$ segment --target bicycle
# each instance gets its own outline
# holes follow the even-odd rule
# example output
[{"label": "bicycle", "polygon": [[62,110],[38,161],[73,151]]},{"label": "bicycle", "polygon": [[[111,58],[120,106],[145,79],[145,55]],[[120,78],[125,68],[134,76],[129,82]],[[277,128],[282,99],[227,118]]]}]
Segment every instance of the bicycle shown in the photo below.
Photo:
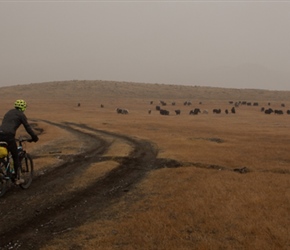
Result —
[{"label": "bicycle", "polygon": [[[23,138],[19,137],[21,138],[15,140],[18,142],[18,155],[20,164],[18,170],[18,178],[24,179],[24,183],[18,185],[23,189],[27,189],[31,185],[34,173],[33,168],[33,161],[30,155],[26,151],[23,147],[25,144],[25,142],[32,142],[32,139]],[[12,166],[12,157],[11,153],[7,149],[7,143],[3,141],[0,141],[0,198],[4,195],[13,183],[12,175],[14,174],[14,169]]]}]

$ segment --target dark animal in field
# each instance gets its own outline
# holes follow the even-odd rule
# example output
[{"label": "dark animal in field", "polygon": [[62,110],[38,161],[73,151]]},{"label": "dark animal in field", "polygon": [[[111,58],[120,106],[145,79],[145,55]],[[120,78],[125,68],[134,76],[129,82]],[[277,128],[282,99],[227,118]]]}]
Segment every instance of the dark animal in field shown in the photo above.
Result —
[{"label": "dark animal in field", "polygon": [[168,110],[160,109],[160,114],[163,115],[169,115],[169,111]]},{"label": "dark animal in field", "polygon": [[227,108],[225,111],[226,115],[227,114],[229,113]]},{"label": "dark animal in field", "polygon": [[76,105],[79,107],[82,105],[79,103]]},{"label": "dark animal in field", "polygon": [[167,104],[167,103],[161,100],[160,103],[162,106],[166,106]]},{"label": "dark animal in field", "polygon": [[234,171],[237,172],[241,173],[242,174],[249,172],[249,171],[250,170],[245,167],[241,168],[235,168]]},{"label": "dark animal in field", "polygon": [[195,108],[195,109],[190,111],[189,114],[190,115],[197,115],[198,113],[202,113],[201,112],[199,108]]},{"label": "dark animal in field", "polygon": [[153,101],[150,101],[151,106],[153,103]]},{"label": "dark animal in field", "polygon": [[148,114],[151,114],[151,109],[149,109],[148,112]]},{"label": "dark animal in field", "polygon": [[182,110],[175,110],[176,115],[180,115],[181,111]]},{"label": "dark animal in field", "polygon": [[270,114],[274,112],[273,109],[269,108],[270,109],[267,109],[263,112],[266,114]]},{"label": "dark animal in field", "polygon": [[172,106],[175,106],[177,104],[174,102],[172,102]]},{"label": "dark animal in field", "polygon": [[160,106],[156,106],[156,110],[160,111],[159,110],[161,109]]},{"label": "dark animal in field", "polygon": [[102,104],[99,106],[102,108],[104,108],[104,105]]},{"label": "dark animal in field", "polygon": [[265,110],[265,108],[263,106],[261,109],[261,112],[264,112]]},{"label": "dark animal in field", "polygon": [[289,116],[290,114],[290,110],[288,110],[286,111]]},{"label": "dark animal in field", "polygon": [[285,107],[285,104],[283,103],[282,102],[281,107]]},{"label": "dark animal in field", "polygon": [[221,113],[221,109],[213,109],[213,113],[216,114],[220,114]]},{"label": "dark animal in field", "polygon": [[192,104],[190,101],[186,101],[185,100],[184,105],[188,105],[188,106]]},{"label": "dark animal in field", "polygon": [[235,107],[232,107],[231,109],[231,113],[235,114],[236,112]]},{"label": "dark animal in field", "polygon": [[274,113],[277,114],[283,114],[283,111],[281,110],[274,110]]},{"label": "dark animal in field", "polygon": [[247,102],[247,106],[251,106],[253,104],[251,102]]},{"label": "dark animal in field", "polygon": [[120,108],[117,108],[116,111],[118,114],[127,114],[130,112],[126,109]]},{"label": "dark animal in field", "polygon": [[254,102],[253,105],[254,106],[259,106],[259,103],[258,102]]},{"label": "dark animal in field", "polygon": [[229,104],[233,104],[233,101],[229,101]]}]

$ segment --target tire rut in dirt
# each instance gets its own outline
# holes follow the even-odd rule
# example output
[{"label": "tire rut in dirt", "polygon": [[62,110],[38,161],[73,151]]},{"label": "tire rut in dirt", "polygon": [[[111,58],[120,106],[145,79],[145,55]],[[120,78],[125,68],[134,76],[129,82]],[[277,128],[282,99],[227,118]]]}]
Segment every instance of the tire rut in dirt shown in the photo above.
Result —
[{"label": "tire rut in dirt", "polygon": [[33,180],[32,186],[24,192],[19,191],[17,187],[12,187],[12,190],[9,190],[1,200],[1,207],[0,214],[2,223],[6,225],[1,228],[1,234],[10,230],[14,227],[22,224],[34,217],[35,213],[60,202],[65,198],[60,195],[56,195],[66,184],[69,177],[79,174],[87,168],[97,155],[101,155],[105,152],[109,146],[105,141],[95,136],[89,135],[66,126],[58,124],[53,124],[54,126],[58,126],[76,135],[81,140],[87,140],[88,136],[91,142],[90,147],[86,151],[76,155],[70,156],[64,163],[54,167],[44,175],[39,176]]},{"label": "tire rut in dirt", "polygon": [[41,208],[33,207],[25,208],[34,211],[18,223],[4,231],[0,234],[1,249],[8,249],[9,245],[17,239],[16,245],[20,246],[23,249],[38,249],[46,242],[53,238],[56,233],[82,225],[92,218],[92,213],[96,218],[99,213],[115,202],[121,197],[144,177],[148,171],[155,168],[155,160],[158,153],[156,147],[149,142],[144,140],[139,140],[126,136],[91,128],[84,124],[78,124],[70,123],[58,124],[44,121],[54,126],[58,126],[73,133],[77,133],[79,137],[84,137],[89,136],[91,139],[96,141],[89,151],[73,157],[67,162],[34,180],[33,187],[26,191],[28,196],[34,193],[33,189],[40,189],[44,198],[57,191],[58,187],[54,187],[48,184],[60,175],[65,176],[76,168],[80,169],[88,167],[91,163],[103,161],[109,159],[101,157],[111,145],[96,135],[89,134],[79,131],[72,127],[78,127],[97,134],[109,136],[123,140],[131,144],[133,151],[126,157],[118,159],[119,166],[114,169],[84,189],[78,190],[60,200],[56,200],[53,204],[47,204]]}]

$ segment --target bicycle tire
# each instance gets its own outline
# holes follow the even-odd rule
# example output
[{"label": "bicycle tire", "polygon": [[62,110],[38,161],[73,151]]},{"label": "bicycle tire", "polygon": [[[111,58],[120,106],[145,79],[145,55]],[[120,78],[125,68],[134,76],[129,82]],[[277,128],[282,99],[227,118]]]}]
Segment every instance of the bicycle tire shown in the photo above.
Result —
[{"label": "bicycle tire", "polygon": [[5,179],[5,175],[2,171],[4,168],[5,170],[5,167],[1,161],[0,166],[0,197],[1,197],[6,193],[7,189],[7,180]]},{"label": "bicycle tire", "polygon": [[24,179],[24,183],[20,184],[20,187],[23,189],[27,189],[31,185],[34,173],[33,162],[32,158],[31,157],[27,152],[23,158],[22,158],[21,162],[21,166],[19,169],[20,173],[20,178]]}]

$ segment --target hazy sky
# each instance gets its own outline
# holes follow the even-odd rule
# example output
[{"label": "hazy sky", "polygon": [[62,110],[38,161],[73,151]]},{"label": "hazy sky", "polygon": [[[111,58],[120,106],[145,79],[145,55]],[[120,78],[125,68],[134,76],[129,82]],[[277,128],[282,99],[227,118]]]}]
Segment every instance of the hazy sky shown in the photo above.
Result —
[{"label": "hazy sky", "polygon": [[153,1],[109,1],[26,1],[0,0],[0,86],[67,80],[107,80],[149,83],[175,84],[237,88],[250,88],[284,90],[290,90],[290,1],[234,1]]}]

